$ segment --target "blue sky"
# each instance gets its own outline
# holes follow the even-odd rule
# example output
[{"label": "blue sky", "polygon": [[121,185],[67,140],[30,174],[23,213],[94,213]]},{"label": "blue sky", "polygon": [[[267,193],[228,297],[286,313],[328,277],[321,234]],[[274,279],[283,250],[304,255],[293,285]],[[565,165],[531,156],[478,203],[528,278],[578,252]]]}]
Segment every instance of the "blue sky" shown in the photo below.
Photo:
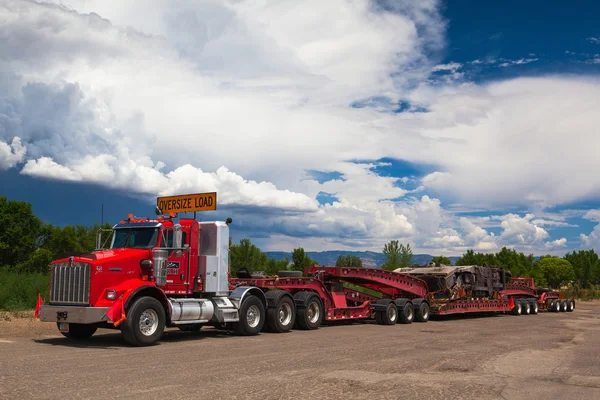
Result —
[{"label": "blue sky", "polygon": [[152,215],[155,196],[216,190],[219,194],[219,211],[202,215],[204,219],[234,218],[233,239],[249,237],[265,250],[290,250],[301,245],[308,250],[380,250],[391,238],[410,243],[417,251],[458,256],[467,249],[498,251],[503,245],[534,254],[560,254],[582,248],[600,248],[600,190],[597,155],[600,94],[600,5],[595,2],[377,1],[382,7],[369,7],[367,1],[294,4],[286,1],[261,5],[207,0],[201,3],[184,0],[175,8],[160,2],[149,6],[140,0],[123,1],[116,6],[99,0],[66,0],[42,3],[7,1],[0,67],[0,195],[31,202],[37,215],[52,225],[99,223],[102,204],[106,221],[115,222],[129,213]]}]

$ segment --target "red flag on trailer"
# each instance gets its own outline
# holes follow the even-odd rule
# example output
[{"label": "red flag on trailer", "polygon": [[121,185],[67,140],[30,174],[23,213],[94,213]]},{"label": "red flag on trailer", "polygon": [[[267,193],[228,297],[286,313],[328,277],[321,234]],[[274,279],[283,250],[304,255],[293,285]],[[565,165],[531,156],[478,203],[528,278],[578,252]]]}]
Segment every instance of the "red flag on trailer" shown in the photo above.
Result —
[{"label": "red flag on trailer", "polygon": [[513,297],[510,297],[509,304],[510,309],[512,310],[514,307],[514,301]]},{"label": "red flag on trailer", "polygon": [[38,297],[34,314],[34,318],[39,318],[39,312],[41,308],[41,307],[44,303],[43,299],[40,293],[38,293]]}]

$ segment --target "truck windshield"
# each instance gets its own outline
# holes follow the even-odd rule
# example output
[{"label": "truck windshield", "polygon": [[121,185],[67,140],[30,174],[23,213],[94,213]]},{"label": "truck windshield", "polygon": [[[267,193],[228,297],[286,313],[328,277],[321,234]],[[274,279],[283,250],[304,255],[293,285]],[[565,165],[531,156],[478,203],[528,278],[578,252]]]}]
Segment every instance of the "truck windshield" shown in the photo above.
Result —
[{"label": "truck windshield", "polygon": [[111,246],[111,249],[122,248],[140,248],[147,249],[155,247],[157,242],[159,232],[159,228],[122,228],[120,229],[115,229]]}]

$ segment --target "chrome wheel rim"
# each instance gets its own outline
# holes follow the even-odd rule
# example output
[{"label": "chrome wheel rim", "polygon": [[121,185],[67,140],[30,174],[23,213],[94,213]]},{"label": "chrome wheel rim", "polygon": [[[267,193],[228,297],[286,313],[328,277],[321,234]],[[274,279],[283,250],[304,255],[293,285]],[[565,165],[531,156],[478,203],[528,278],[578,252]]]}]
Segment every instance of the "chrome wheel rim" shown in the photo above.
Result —
[{"label": "chrome wheel rim", "polygon": [[155,310],[151,309],[146,309],[141,315],[139,321],[139,328],[141,333],[145,336],[150,336],[155,333],[158,328],[158,322],[159,318]]},{"label": "chrome wheel rim", "polygon": [[429,313],[428,308],[425,308],[423,312],[423,317],[424,319],[428,319],[428,315]]},{"label": "chrome wheel rim", "polygon": [[414,317],[414,311],[412,307],[409,307],[407,313],[407,317],[408,321],[412,321]]},{"label": "chrome wheel rim", "polygon": [[252,305],[248,308],[247,315],[247,325],[252,328],[257,327],[260,321],[260,311],[257,305]]},{"label": "chrome wheel rim", "polygon": [[311,302],[309,306],[308,305],[307,314],[308,320],[312,323],[316,323],[319,319],[320,315],[320,311],[319,306],[316,302]]},{"label": "chrome wheel rim", "polygon": [[292,310],[291,306],[287,303],[283,303],[280,308],[279,311],[279,320],[282,325],[285,326],[289,325],[291,323],[292,315]]},{"label": "chrome wheel rim", "polygon": [[388,308],[388,318],[391,322],[395,322],[397,318],[397,309],[394,307],[392,306]]}]

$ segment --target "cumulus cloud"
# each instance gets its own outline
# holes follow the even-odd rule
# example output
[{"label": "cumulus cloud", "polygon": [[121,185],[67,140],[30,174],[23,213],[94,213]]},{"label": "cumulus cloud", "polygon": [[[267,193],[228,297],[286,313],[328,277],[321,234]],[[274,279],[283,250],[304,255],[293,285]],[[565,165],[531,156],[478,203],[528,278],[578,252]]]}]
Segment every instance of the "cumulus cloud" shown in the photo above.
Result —
[{"label": "cumulus cloud", "polygon": [[[323,244],[327,235],[338,244],[378,248],[387,238],[403,238],[422,248],[456,250],[471,246],[484,250],[505,243],[542,246],[550,238],[539,222],[513,214],[497,221],[505,231],[497,236],[485,230],[490,221],[461,220],[446,211],[438,198],[425,192],[431,190],[466,204],[502,205],[516,202],[555,205],[599,194],[600,183],[594,169],[600,86],[595,80],[554,77],[501,81],[491,84],[456,83],[463,65],[433,63],[435,53],[445,47],[445,26],[437,1],[298,1],[256,2],[231,0],[175,1],[143,1],[57,0],[52,3],[0,0],[0,169],[25,164],[20,173],[56,179],[90,182],[154,196],[191,191],[218,191],[220,204],[235,206],[273,207],[273,218],[260,214],[262,225],[286,237],[302,237]],[[417,189],[406,189],[407,179],[377,175],[372,162],[348,160],[376,160],[387,157],[434,165],[436,170],[422,179]],[[372,108],[351,108],[350,103],[378,98],[387,112],[402,99],[429,112],[382,113]],[[340,173],[344,178],[320,183],[305,177],[308,169]],[[320,192],[337,197],[331,204],[319,205],[315,199]],[[430,86],[432,73],[453,78]]]},{"label": "cumulus cloud", "polygon": [[22,161],[25,155],[26,151],[26,147],[21,144],[21,139],[18,137],[14,137],[10,144],[0,141],[0,171],[9,169],[13,167]]}]

